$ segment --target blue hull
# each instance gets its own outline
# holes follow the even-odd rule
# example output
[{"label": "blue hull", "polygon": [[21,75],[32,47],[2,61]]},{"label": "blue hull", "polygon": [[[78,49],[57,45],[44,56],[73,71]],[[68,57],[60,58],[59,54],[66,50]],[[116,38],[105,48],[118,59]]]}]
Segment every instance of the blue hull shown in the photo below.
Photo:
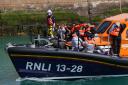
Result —
[{"label": "blue hull", "polygon": [[81,78],[89,76],[98,76],[117,75],[124,75],[128,74],[128,63],[127,65],[128,60],[126,59],[112,58],[109,56],[100,55],[96,54],[89,54],[76,52],[62,51],[52,50],[48,50],[34,49],[30,50],[29,48],[20,48],[17,47],[13,48],[9,48],[8,51],[10,57],[20,77],[36,77],[40,78],[61,77],[67,77]]}]

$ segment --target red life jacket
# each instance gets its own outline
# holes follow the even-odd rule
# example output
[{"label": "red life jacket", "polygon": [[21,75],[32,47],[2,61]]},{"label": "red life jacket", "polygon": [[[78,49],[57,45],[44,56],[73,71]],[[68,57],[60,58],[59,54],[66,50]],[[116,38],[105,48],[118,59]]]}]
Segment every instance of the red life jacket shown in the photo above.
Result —
[{"label": "red life jacket", "polygon": [[48,23],[49,25],[53,25],[53,22],[51,17],[49,18],[48,19]]},{"label": "red life jacket", "polygon": [[114,29],[110,32],[110,35],[114,36],[118,36],[120,31],[120,28],[119,27]]},{"label": "red life jacket", "polygon": [[84,36],[85,34],[84,35],[85,31],[86,30],[79,30],[80,34],[80,36]]},{"label": "red life jacket", "polygon": [[75,32],[75,31],[80,29],[80,25],[76,25],[72,27],[71,30],[72,33]]},{"label": "red life jacket", "polygon": [[54,23],[54,17],[52,16],[47,16],[47,24],[48,26],[52,26]]}]

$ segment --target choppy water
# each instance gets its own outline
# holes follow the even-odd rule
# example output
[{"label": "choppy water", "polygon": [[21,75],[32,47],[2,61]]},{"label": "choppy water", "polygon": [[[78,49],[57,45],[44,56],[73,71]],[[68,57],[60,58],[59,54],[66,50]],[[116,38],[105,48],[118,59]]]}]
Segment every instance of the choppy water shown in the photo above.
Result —
[{"label": "choppy water", "polygon": [[29,43],[30,41],[29,37],[18,36],[16,37],[9,36],[7,37],[0,37],[0,85],[128,85],[128,77],[115,77],[103,78],[97,77],[99,78],[88,78],[80,80],[72,81],[45,81],[40,79],[36,79],[30,80],[20,79],[10,59],[5,50],[5,47],[8,42],[14,43],[18,43],[20,44],[25,43]]}]

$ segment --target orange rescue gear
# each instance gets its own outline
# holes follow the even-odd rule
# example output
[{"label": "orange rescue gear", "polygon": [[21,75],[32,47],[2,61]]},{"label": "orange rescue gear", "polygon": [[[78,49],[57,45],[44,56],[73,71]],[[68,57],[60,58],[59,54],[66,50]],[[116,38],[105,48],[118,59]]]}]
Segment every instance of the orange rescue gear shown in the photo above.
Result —
[{"label": "orange rescue gear", "polygon": [[79,24],[72,27],[71,30],[72,33],[77,30],[80,30],[80,28],[87,25],[88,24],[83,23],[85,24]]}]

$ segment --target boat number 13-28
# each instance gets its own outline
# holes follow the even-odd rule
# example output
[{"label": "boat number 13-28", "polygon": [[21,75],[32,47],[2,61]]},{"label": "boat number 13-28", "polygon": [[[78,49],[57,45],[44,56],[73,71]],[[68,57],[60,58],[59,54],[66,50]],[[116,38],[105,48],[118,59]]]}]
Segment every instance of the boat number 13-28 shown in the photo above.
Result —
[{"label": "boat number 13-28", "polygon": [[72,65],[69,69],[66,65],[62,64],[57,64],[59,65],[56,65],[58,73],[59,72],[63,72],[67,71],[74,72],[82,72],[83,68],[83,66],[81,65]]}]

